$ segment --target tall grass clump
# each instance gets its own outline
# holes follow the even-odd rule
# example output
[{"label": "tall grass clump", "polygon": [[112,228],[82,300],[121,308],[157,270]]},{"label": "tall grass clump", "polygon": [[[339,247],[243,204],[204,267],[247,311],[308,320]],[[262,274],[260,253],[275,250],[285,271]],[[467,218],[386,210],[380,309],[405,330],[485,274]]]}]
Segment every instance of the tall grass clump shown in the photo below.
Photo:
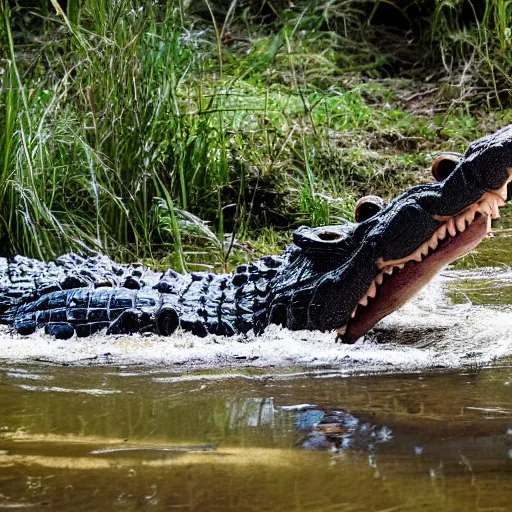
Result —
[{"label": "tall grass clump", "polygon": [[[8,33],[8,51],[0,96],[0,140],[4,149],[0,184],[2,233],[11,252],[47,258],[66,250],[114,252],[119,257],[153,257],[153,247],[175,250],[180,254],[179,266],[184,267],[182,235],[189,235],[187,213],[205,223],[204,233],[215,233],[218,258],[225,263],[235,243],[235,234],[247,235],[255,209],[267,215],[258,191],[270,186],[284,196],[295,194],[300,200],[295,207],[297,222],[311,214],[314,224],[330,221],[325,199],[316,194],[314,174],[307,164],[319,137],[305,135],[309,108],[303,92],[290,91],[287,86],[269,86],[263,74],[279,53],[292,54],[279,33],[256,49],[258,62],[267,62],[258,77],[249,76],[255,56],[225,55],[219,26],[196,29],[178,4],[154,5],[146,2],[85,0],[75,9],[60,12],[44,45],[31,49],[31,63],[20,62],[10,28],[12,16],[5,2],[1,11]],[[191,230],[196,243],[198,229]],[[287,212],[275,212],[285,218]]]},{"label": "tall grass clump", "polygon": [[[139,257],[148,257],[159,228],[155,197],[162,197],[172,213],[174,204],[206,213],[213,208],[221,215],[222,206],[218,198],[220,189],[233,181],[228,160],[229,141],[226,135],[226,122],[233,123],[218,99],[215,87],[204,87],[202,76],[216,71],[206,65],[210,50],[207,42],[203,53],[190,51],[202,43],[199,34],[187,33],[182,24],[179,10],[172,7],[163,9],[121,0],[114,3],[91,0],[82,3],[78,26],[61,11],[60,29],[65,35],[40,49],[39,59],[33,66],[49,66],[44,75],[24,73],[19,68],[10,27],[10,12],[6,3],[1,12],[6,27],[9,53],[5,61],[0,103],[0,139],[2,146],[2,171],[0,187],[2,210],[2,234],[13,252],[47,258],[68,249],[83,251],[85,247],[105,252],[129,250]],[[173,243],[179,243],[179,230],[175,224]]]},{"label": "tall grass clump", "polygon": [[468,88],[472,97],[494,100],[509,106],[512,94],[512,0],[491,0],[466,4],[449,0],[442,0],[437,3],[432,18],[432,40],[438,45],[444,66],[449,75],[456,78],[461,89]]},{"label": "tall grass clump", "polygon": [[[399,0],[382,2],[377,0],[349,0],[342,2],[305,1],[296,3],[300,9],[288,11],[285,15],[298,22],[301,30],[315,30],[317,40],[321,39],[323,34],[330,34],[332,44],[329,49],[336,49],[338,66],[345,72],[357,71],[369,76],[399,76],[440,80],[448,84],[445,93],[451,88],[451,98],[475,103],[489,100],[509,106],[512,88],[512,2],[508,0],[490,0],[483,2],[467,0],[435,0],[406,2]],[[453,97],[459,88],[459,98]],[[326,47],[324,55],[330,51]]]}]

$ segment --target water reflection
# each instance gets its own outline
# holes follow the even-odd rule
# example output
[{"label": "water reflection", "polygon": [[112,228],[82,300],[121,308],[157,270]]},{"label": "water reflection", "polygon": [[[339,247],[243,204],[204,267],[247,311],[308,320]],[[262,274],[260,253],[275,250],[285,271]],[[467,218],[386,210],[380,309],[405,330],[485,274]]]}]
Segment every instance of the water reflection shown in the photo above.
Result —
[{"label": "water reflection", "polygon": [[462,373],[374,376],[342,378],[334,370],[286,375],[269,372],[252,377],[215,379],[210,376],[183,379],[163,369],[56,368],[27,366],[0,369],[0,399],[3,405],[0,423],[0,508],[112,509],[259,510],[475,510],[489,508],[507,510],[512,496],[512,389],[512,369],[505,365]]},{"label": "water reflection", "polygon": [[272,427],[274,423],[274,415],[275,411],[274,407],[273,398],[249,398],[241,401],[231,400],[226,401],[226,408],[229,419],[229,428],[255,427],[267,425]]}]

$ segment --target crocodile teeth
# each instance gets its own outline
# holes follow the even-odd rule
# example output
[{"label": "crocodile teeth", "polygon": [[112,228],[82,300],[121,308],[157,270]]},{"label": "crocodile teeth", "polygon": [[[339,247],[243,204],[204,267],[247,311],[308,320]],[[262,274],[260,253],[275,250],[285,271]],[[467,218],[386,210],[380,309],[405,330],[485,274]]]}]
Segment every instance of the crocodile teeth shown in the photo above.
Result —
[{"label": "crocodile teeth", "polygon": [[451,235],[449,236],[455,237],[457,233],[457,228],[455,224],[455,222],[453,218],[450,218],[446,224],[448,233]]},{"label": "crocodile teeth", "polygon": [[443,224],[438,230],[436,233],[437,235],[438,240],[444,240],[446,237],[446,233],[447,229],[445,224]]},{"label": "crocodile teeth", "polygon": [[498,205],[497,200],[495,200],[491,202],[492,217],[493,219],[497,219],[500,218],[499,209]]},{"label": "crocodile teeth", "polygon": [[[507,197],[507,192],[508,192],[507,188],[507,184],[511,181],[512,177],[511,175],[503,187],[497,191],[497,193],[506,203]],[[509,176],[510,174],[510,169],[509,171]]]},{"label": "crocodile teeth", "polygon": [[437,237],[435,233],[433,237],[432,237],[428,243],[428,247],[432,250],[435,250],[437,247],[439,243],[438,237]]},{"label": "crocodile teeth", "polygon": [[420,262],[422,261],[422,254],[420,249],[419,249],[413,253],[410,258],[410,259],[415,261]]},{"label": "crocodile teeth", "polygon": [[486,214],[488,215],[491,214],[491,207],[486,201],[482,206],[481,211]]},{"label": "crocodile teeth", "polygon": [[[359,300],[358,304],[351,314],[352,319],[356,316],[358,305],[364,307],[368,305],[369,299],[377,296],[379,286],[383,283],[385,275],[392,275],[396,269],[402,269],[408,261],[412,261],[421,262],[425,256],[426,258],[430,251],[435,251],[441,241],[445,240],[447,236],[454,237],[459,233],[463,233],[474,220],[477,214],[487,215],[487,231],[491,232],[491,220],[499,218],[499,207],[506,205],[507,189],[506,183],[500,190],[491,192],[486,192],[477,203],[472,205],[453,217],[448,218],[444,217],[434,217],[439,221],[443,222],[440,226],[427,242],[424,243],[410,255],[404,258],[384,261],[382,257],[377,260],[377,264],[381,269],[381,271],[372,282],[363,297]],[[512,181],[512,173],[509,181]]]},{"label": "crocodile teeth", "polygon": [[469,223],[467,224],[471,224],[471,221],[472,223],[477,212],[477,210],[475,207],[471,207],[465,215],[465,220]]},{"label": "crocodile teeth", "polygon": [[454,237],[459,233],[463,233],[474,220],[477,213],[486,215],[491,219],[495,219],[499,218],[499,207],[506,205],[506,185],[498,191],[485,193],[478,202],[467,208],[455,216],[449,218],[443,217],[433,217],[437,220],[443,222],[430,239],[408,256],[397,260],[383,260],[383,258],[378,258],[377,265],[387,273],[394,267],[412,261],[421,262],[423,258],[428,255],[429,249],[434,250],[438,247],[439,241],[444,240],[447,236]]},{"label": "crocodile teeth", "polygon": [[[355,318],[359,306],[365,307],[369,304],[369,299],[374,298],[377,296],[379,286],[383,283],[385,274],[392,275],[396,270],[400,270],[405,267],[405,263],[401,263],[393,266],[388,267],[382,270],[371,283],[367,291],[364,295],[358,302],[351,314],[351,318]],[[421,257],[421,253],[419,256]],[[427,249],[428,252],[428,246]]]}]

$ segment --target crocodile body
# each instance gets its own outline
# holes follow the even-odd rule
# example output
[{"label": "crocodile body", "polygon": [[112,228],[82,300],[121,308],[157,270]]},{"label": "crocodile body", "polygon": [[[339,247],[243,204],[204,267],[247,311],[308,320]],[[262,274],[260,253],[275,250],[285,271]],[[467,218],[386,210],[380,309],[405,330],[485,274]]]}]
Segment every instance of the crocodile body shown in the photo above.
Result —
[{"label": "crocodile body", "polygon": [[267,256],[247,265],[241,265],[231,274],[217,274],[200,272],[182,275],[170,270],[163,273],[156,273],[141,265],[118,265],[104,256],[87,259],[70,253],[50,263],[18,257],[0,262],[4,277],[0,291],[2,299],[3,322],[12,325],[21,334],[30,334],[43,326],[47,333],[63,339],[76,335],[80,337],[87,336],[105,328],[109,334],[152,332],[168,336],[178,327],[199,336],[210,334],[229,336],[250,331],[261,332],[268,321],[266,317],[270,282],[287,262],[289,256],[286,252],[283,256]]},{"label": "crocodile body", "polygon": [[49,263],[16,255],[13,259],[0,258],[0,313],[11,307],[32,301],[45,294],[56,291],[89,286],[96,287],[104,286],[121,287],[131,289],[137,289],[154,285],[161,276],[142,265],[127,265],[117,264],[105,256],[97,256],[85,258],[72,253],[61,256]]},{"label": "crocodile body", "polygon": [[507,197],[507,186],[512,179],[512,125],[491,135],[475,141],[454,165],[454,169],[437,182],[412,187],[360,222],[316,228],[301,227],[294,233],[293,242],[281,256],[266,256],[248,265],[241,265],[231,274],[196,273],[181,275],[171,270],[160,274],[140,265],[120,265],[103,256],[84,258],[74,255],[66,255],[49,264],[21,257],[0,261],[0,321],[11,326],[21,334],[29,334],[40,328],[57,337],[85,336],[104,328],[109,333],[156,333],[170,336],[178,327],[200,336],[211,334],[228,336],[253,330],[258,335],[271,323],[294,329],[336,330],[342,341],[352,343],[367,332],[377,321],[398,308],[414,294],[445,265],[474,248],[489,231],[491,219],[499,217],[498,208],[504,205]]}]

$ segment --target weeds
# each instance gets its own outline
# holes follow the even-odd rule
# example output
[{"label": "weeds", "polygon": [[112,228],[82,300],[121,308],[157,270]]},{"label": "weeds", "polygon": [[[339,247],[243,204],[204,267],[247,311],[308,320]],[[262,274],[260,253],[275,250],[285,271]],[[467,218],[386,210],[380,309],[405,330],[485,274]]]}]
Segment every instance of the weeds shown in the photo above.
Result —
[{"label": "weeds", "polygon": [[[425,177],[433,154],[440,149],[461,149],[466,142],[508,120],[509,113],[480,114],[460,94],[447,105],[445,85],[436,83],[427,89],[410,78],[383,78],[398,57],[381,51],[367,35],[378,11],[365,12],[360,1],[298,4],[296,8],[273,10],[274,22],[266,26],[250,25],[247,10],[236,24],[234,1],[220,19],[217,6],[207,3],[207,19],[195,20],[179,2],[152,3],[133,0],[69,0],[65,12],[52,0],[53,9],[43,16],[37,39],[12,31],[16,19],[6,0],[2,0],[0,37],[0,235],[4,243],[4,254],[20,253],[46,259],[68,250],[106,252],[121,260],[159,260],[182,270],[214,265],[224,269],[248,257],[280,249],[288,231],[300,224],[321,225],[352,217],[353,204],[361,193],[380,193],[388,196]],[[469,31],[462,26],[453,3],[440,2],[431,14],[436,23],[429,41],[439,41],[439,51],[446,56],[451,52],[450,73],[463,69],[465,79],[451,85],[467,87],[476,69],[487,69],[481,96],[506,99],[509,89],[510,3],[493,0]],[[417,94],[421,99],[421,112],[415,107]]]},{"label": "weeds", "polygon": [[512,39],[511,35],[512,5],[511,0],[492,0],[481,3],[469,3],[468,13],[464,19],[461,15],[464,3],[442,0],[436,7],[433,17],[433,27],[432,38],[438,42],[444,65],[449,75],[460,90],[460,96],[464,99],[464,91],[468,94],[477,94],[487,99],[509,104],[512,91],[512,80],[510,72],[512,68]]}]

